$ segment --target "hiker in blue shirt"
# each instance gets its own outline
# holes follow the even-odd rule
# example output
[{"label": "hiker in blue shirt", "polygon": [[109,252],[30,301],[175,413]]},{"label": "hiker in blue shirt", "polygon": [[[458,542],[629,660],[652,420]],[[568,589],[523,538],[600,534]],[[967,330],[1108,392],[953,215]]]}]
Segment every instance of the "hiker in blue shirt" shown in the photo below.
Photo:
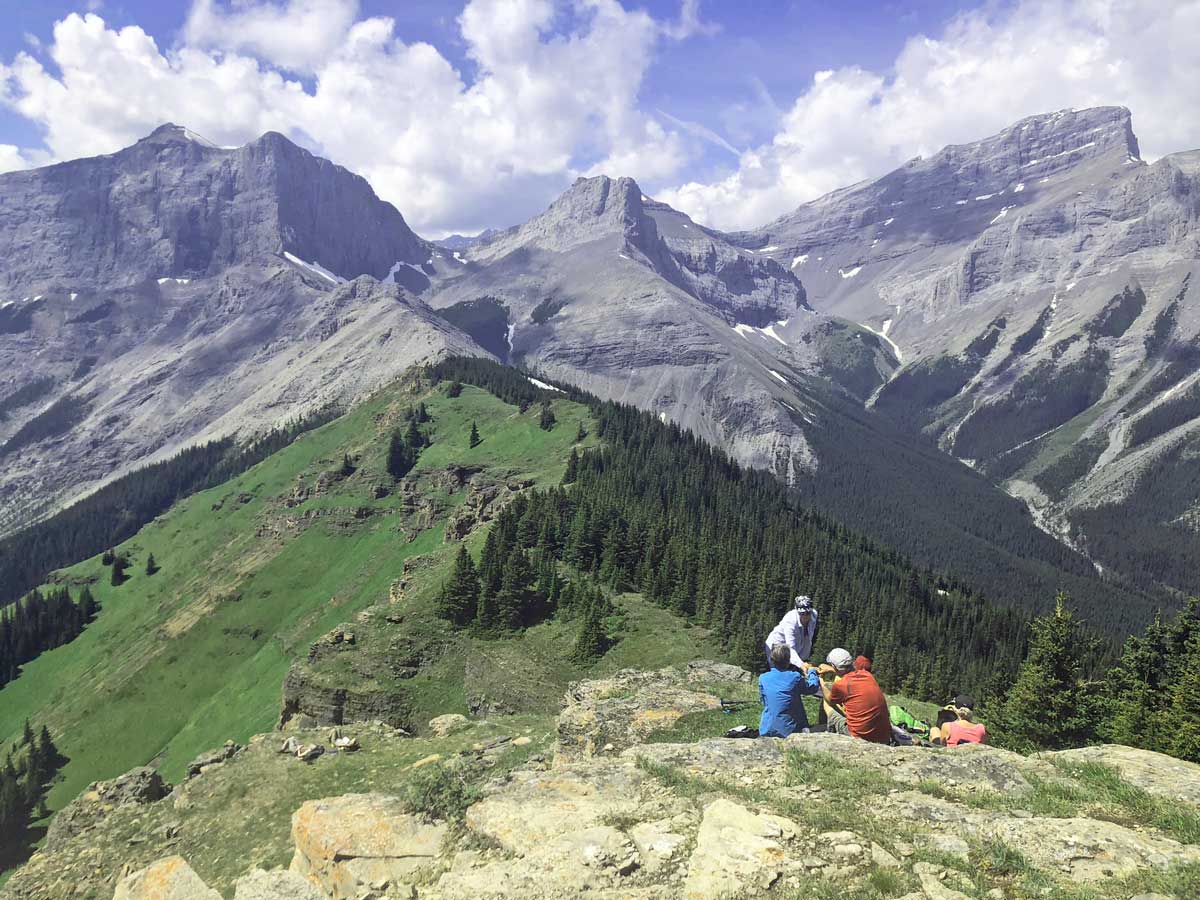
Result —
[{"label": "hiker in blue shirt", "polygon": [[803,694],[814,695],[820,692],[820,683],[816,668],[810,668],[807,674],[791,670],[791,649],[785,644],[777,644],[771,648],[769,656],[772,669],[759,677],[760,699],[763,705],[759,731],[760,736],[786,737],[795,732],[808,730],[807,716],[802,701]]}]

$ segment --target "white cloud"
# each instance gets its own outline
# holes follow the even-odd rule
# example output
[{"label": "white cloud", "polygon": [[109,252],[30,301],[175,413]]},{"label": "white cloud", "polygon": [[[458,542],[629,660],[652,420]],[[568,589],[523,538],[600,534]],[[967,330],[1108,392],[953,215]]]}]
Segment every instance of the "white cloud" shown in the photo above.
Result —
[{"label": "white cloud", "polygon": [[1006,12],[992,6],[957,17],[938,38],[910,38],[887,75],[853,67],[818,73],[784,117],[773,141],[743,153],[733,174],[711,183],[692,182],[655,194],[709,225],[727,228],[757,226],[825,192],[892,169],[915,155],[929,155],[947,144],[978,140],[1028,115],[1069,107],[1125,104],[1131,111],[1145,158],[1200,146],[1200,119],[1182,111],[1200,109],[1200,58],[1194,39],[1200,32],[1200,0],[1161,3],[1154,0],[1023,0]]},{"label": "white cloud", "polygon": [[[184,124],[221,145],[237,145],[275,129],[365,176],[381,196],[394,202],[419,232],[434,236],[448,230],[470,231],[517,221],[539,210],[578,174],[599,169],[649,180],[677,178],[687,156],[680,137],[637,108],[637,94],[664,27],[645,12],[627,10],[615,0],[470,0],[458,22],[476,73],[470,83],[432,45],[399,39],[392,19],[379,17],[345,23],[349,2],[234,3],[228,6],[197,0],[181,45],[164,51],[139,26],[112,29],[99,16],[72,14],[56,24],[48,51],[57,73],[24,52],[0,71],[0,100],[42,127],[50,154],[59,159],[111,152],[135,141],[166,120]],[[330,17],[325,50],[316,41],[288,49],[282,36],[321,11]],[[285,72],[312,69],[308,87]]]},{"label": "white cloud", "polygon": [[185,42],[197,48],[244,52],[258,56],[287,70],[311,74],[336,49],[355,20],[358,10],[358,0],[289,0],[285,2],[235,3],[228,8],[218,0],[194,0],[183,30]]}]

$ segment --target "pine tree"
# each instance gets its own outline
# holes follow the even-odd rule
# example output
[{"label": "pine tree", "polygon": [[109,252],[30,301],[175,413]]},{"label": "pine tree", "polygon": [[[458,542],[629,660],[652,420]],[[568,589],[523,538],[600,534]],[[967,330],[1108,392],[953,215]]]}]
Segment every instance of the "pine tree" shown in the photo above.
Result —
[{"label": "pine tree", "polygon": [[386,465],[388,473],[396,480],[404,477],[412,468],[416,460],[416,451],[413,445],[406,443],[399,430],[395,428],[391,433]]},{"label": "pine tree", "polygon": [[418,451],[426,445],[426,438],[417,425],[417,419],[415,416],[409,423],[408,428],[404,436],[404,442],[414,453]]},{"label": "pine tree", "polygon": [[578,475],[579,457],[574,447],[572,447],[568,458],[566,470],[562,479],[562,484],[566,485],[574,483],[577,479]]},{"label": "pine tree", "polygon": [[585,440],[588,435],[588,432],[582,420],[578,425],[574,443],[580,443]]},{"label": "pine tree", "polygon": [[539,427],[543,430],[549,431],[553,429],[556,423],[556,419],[549,401],[543,401],[539,418]]},{"label": "pine tree", "polygon": [[97,605],[93,595],[88,585],[84,585],[80,592],[78,604],[80,613],[81,624],[87,624],[95,617],[97,610]]},{"label": "pine tree", "polygon": [[587,606],[580,628],[573,652],[573,660],[580,665],[587,665],[602,657],[608,648],[608,640],[599,608],[599,603],[591,602]]},{"label": "pine tree", "polygon": [[456,379],[450,383],[447,389],[447,396],[450,398],[456,398],[460,396],[463,389],[463,383]]},{"label": "pine tree", "polygon": [[154,575],[160,569],[156,563],[153,553],[149,553],[146,562],[146,574],[150,576]]},{"label": "pine tree", "polygon": [[1053,612],[1035,619],[1031,624],[1031,638],[1028,652],[995,718],[996,729],[1004,742],[1016,747],[1059,748],[1081,746],[1093,736],[1096,707],[1092,691],[1084,681],[1084,662],[1094,649],[1095,641],[1084,632],[1082,624],[1066,605],[1067,597],[1060,592]]},{"label": "pine tree", "polygon": [[505,560],[500,588],[496,596],[496,621],[501,627],[515,628],[527,623],[536,617],[530,607],[533,599],[532,592],[534,573],[525,551],[518,546],[513,546]]},{"label": "pine tree", "polygon": [[1194,635],[1189,641],[1184,653],[1184,666],[1171,691],[1167,719],[1170,727],[1161,732],[1162,736],[1170,736],[1167,752],[1182,759],[1200,763],[1200,635]]},{"label": "pine tree", "polygon": [[471,425],[471,429],[469,437],[469,448],[473,448],[477,446],[482,442],[477,427],[476,422],[473,420]]},{"label": "pine tree", "polygon": [[34,747],[35,736],[31,726],[30,721],[26,718],[24,725],[22,737],[20,745],[32,748]]},{"label": "pine tree", "polygon": [[428,422],[432,419],[423,400],[418,405],[416,410],[415,421],[423,424]]},{"label": "pine tree", "polygon": [[459,626],[466,625],[476,617],[480,583],[478,575],[467,548],[464,544],[459,550],[451,578],[444,586],[437,605],[438,615]]},{"label": "pine tree", "polygon": [[348,453],[344,453],[342,463],[337,473],[343,477],[347,477],[353,474],[356,469],[354,464]]},{"label": "pine tree", "polygon": [[110,548],[103,553],[102,560],[102,564],[105,566],[109,566],[113,564],[115,558],[115,554],[114,550]]},{"label": "pine tree", "polygon": [[127,579],[125,573],[128,563],[127,559],[121,555],[116,555],[112,563],[111,582],[112,586],[121,586]]}]

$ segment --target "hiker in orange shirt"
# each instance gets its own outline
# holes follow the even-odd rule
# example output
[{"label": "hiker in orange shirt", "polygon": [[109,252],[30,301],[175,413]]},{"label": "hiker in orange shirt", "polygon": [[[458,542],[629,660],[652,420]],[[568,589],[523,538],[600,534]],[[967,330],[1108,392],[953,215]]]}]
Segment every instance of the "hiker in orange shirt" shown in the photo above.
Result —
[{"label": "hiker in orange shirt", "polygon": [[886,698],[869,670],[871,662],[860,656],[861,665],[857,665],[847,650],[837,647],[828,654],[825,665],[818,667],[818,673],[823,675],[834,674],[838,678],[830,685],[821,680],[821,690],[826,703],[829,730],[877,743],[888,744],[892,741],[892,731]]}]

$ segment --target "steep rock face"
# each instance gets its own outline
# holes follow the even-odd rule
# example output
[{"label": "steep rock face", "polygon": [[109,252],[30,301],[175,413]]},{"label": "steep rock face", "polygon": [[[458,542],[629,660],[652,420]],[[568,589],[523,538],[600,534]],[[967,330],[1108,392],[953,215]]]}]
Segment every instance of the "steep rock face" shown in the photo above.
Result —
[{"label": "steep rock face", "polygon": [[365,181],[271,133],[237,150],[220,150],[177,126],[164,126],[133,146],[114,154],[0,177],[0,386],[0,534],[29,523],[80,491],[190,445],[228,435],[254,433],[329,402],[348,404],[387,383],[413,364],[450,353],[482,354],[478,345],[396,284],[427,288],[436,253],[412,233],[394,207],[377,199]]},{"label": "steep rock face", "polygon": [[[1104,567],[1129,574],[1145,586],[1195,591],[1198,583],[1177,563],[1165,567],[1129,547],[1142,545],[1158,559],[1191,554],[1199,543],[1188,535],[1200,504],[1191,468],[1199,433],[1191,390],[1200,321],[1187,299],[1200,255],[1200,177],[1196,152],[1175,154],[1148,165],[1140,159],[1128,109],[1108,107],[1035,116],[977,143],[949,148],[878,179],[830,194],[759,230],[734,236],[739,244],[767,251],[801,275],[816,309],[858,321],[881,335],[906,367],[869,399],[872,406],[910,429],[925,431],[956,457],[968,460],[1029,504],[1041,526],[1088,553]],[[1147,480],[1152,472],[1178,489],[1158,498]]]},{"label": "steep rock face", "polygon": [[0,176],[0,291],[35,294],[55,289],[76,290],[78,285],[133,284],[149,278],[214,276],[230,266],[286,251],[349,279],[366,273],[382,279],[396,262],[422,263],[429,255],[423,242],[415,236],[394,207],[378,199],[365,180],[271,132],[236,150],[214,147],[181,127],[167,124],[132,146],[110,155]]}]

